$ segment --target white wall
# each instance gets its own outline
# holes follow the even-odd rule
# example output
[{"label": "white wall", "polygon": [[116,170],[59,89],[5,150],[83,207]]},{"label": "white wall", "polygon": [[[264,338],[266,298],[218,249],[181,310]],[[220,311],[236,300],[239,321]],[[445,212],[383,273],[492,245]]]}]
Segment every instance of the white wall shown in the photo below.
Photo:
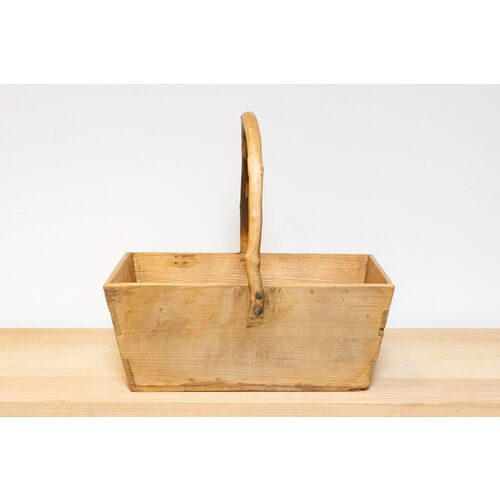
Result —
[{"label": "white wall", "polygon": [[500,86],[18,86],[1,86],[0,91],[0,252],[2,267],[0,283],[0,326],[111,326],[101,286],[124,251],[237,251],[239,235],[240,113],[252,109],[260,120],[264,146],[265,180],[263,252],[373,253],[397,285],[388,327],[498,327],[500,323],[500,228]]}]

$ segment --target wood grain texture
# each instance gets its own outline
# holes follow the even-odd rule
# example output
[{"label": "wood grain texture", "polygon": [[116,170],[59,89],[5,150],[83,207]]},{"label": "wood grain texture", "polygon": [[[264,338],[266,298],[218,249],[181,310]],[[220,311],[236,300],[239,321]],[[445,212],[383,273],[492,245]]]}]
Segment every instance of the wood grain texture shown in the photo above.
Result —
[{"label": "wood grain texture", "polygon": [[392,293],[392,288],[378,285],[341,286],[304,288],[300,287],[265,287],[268,309],[260,328],[246,328],[247,318],[248,288],[244,286],[183,287],[158,285],[153,287],[144,285],[133,287],[118,287],[107,292],[121,354],[128,370],[131,390],[181,390],[185,391],[216,390],[220,391],[257,390],[265,391],[348,390],[368,387],[378,353]]},{"label": "wood grain texture", "polygon": [[103,286],[130,390],[137,391],[343,391],[366,389],[369,385],[382,340],[394,289],[393,285],[373,257],[366,255],[328,255],[261,254],[263,172],[261,137],[258,121],[252,112],[241,115],[242,157],[240,216],[240,254],[135,253],[126,255]]},{"label": "wood grain texture", "polygon": [[[241,227],[240,232],[240,252],[244,255],[245,265],[249,289],[249,301],[248,326],[258,326],[262,324],[265,307],[265,292],[262,281],[260,267],[260,252],[263,214],[262,209],[263,175],[264,169],[263,165],[260,129],[256,116],[250,112],[246,112],[241,116],[242,130],[242,180],[240,210]],[[241,207],[246,203],[247,207]]]},{"label": "wood grain texture", "polygon": [[1,329],[0,334],[0,416],[161,416],[216,415],[329,416],[500,416],[500,329],[436,330],[387,329],[383,346],[370,389],[366,391],[346,392],[186,392],[135,393],[128,390],[113,331],[109,329]]},{"label": "wood grain texture", "polygon": [[[150,283],[160,283],[174,285],[236,285],[247,286],[247,278],[242,254],[178,253],[132,253],[131,257],[135,271],[136,279],[125,279],[127,271],[117,272],[111,276],[108,283],[125,283],[129,282]],[[368,255],[352,255],[294,254],[267,254],[261,254],[261,272],[263,280],[276,286],[297,285],[319,285],[364,283]],[[122,261],[124,267],[129,268],[129,262],[126,255]]]},{"label": "wood grain texture", "polygon": [[[382,339],[394,288],[386,279],[371,256],[263,254],[262,259],[266,312],[257,328],[248,328],[248,306],[250,299],[244,264],[239,254],[134,254],[125,258],[104,287],[130,389],[134,391],[340,391],[364,389],[369,386]],[[120,281],[125,276],[135,276],[135,282]],[[366,268],[369,263],[374,268],[368,273]]]}]

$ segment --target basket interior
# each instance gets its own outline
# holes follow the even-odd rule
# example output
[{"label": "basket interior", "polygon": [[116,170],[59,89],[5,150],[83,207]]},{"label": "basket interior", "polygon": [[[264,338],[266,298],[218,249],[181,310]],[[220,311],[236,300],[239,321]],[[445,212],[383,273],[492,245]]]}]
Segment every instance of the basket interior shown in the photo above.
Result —
[{"label": "basket interior", "polygon": [[[160,283],[172,285],[247,285],[244,260],[241,254],[230,253],[208,254],[168,253],[132,253],[126,255],[112,275],[108,283]],[[272,286],[300,285],[361,284],[366,283],[391,284],[389,279],[372,256],[353,254],[346,255],[336,254],[261,254],[261,272],[263,283]]]}]

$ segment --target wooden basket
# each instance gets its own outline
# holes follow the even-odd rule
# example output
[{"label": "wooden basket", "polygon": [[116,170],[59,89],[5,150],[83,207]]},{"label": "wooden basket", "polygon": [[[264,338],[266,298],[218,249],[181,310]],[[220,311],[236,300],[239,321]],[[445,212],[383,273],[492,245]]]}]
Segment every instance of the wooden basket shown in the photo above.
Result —
[{"label": "wooden basket", "polygon": [[104,286],[105,293],[130,389],[134,391],[335,391],[364,389],[369,386],[383,336],[394,287],[374,258],[370,255],[260,254],[262,218],[262,193],[263,171],[260,134],[257,119],[251,112],[242,115],[241,243],[240,254],[130,253],[125,255]]}]

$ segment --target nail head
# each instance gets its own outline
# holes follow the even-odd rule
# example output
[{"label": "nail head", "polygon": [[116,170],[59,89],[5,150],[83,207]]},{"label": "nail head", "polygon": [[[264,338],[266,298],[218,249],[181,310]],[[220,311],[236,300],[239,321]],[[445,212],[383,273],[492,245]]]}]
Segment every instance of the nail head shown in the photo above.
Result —
[{"label": "nail head", "polygon": [[263,308],[260,306],[256,305],[253,310],[255,316],[259,316],[262,315],[263,311]]}]

